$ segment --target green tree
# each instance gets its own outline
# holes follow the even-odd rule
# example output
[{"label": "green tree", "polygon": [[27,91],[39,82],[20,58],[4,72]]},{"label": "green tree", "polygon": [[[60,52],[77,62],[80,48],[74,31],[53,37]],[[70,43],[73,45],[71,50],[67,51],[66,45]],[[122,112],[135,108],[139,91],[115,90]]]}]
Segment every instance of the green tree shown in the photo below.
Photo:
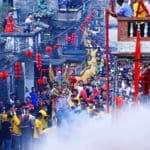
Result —
[{"label": "green tree", "polygon": [[38,18],[45,17],[51,17],[55,12],[55,8],[53,7],[49,7],[48,3],[50,3],[46,0],[37,0],[37,4],[38,4],[37,8],[34,13],[34,16]]}]

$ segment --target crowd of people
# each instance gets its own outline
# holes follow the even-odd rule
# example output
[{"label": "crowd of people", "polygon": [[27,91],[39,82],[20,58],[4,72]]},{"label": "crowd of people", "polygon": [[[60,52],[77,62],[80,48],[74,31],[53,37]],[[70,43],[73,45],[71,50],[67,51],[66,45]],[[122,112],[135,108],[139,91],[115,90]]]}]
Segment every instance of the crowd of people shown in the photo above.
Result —
[{"label": "crowd of people", "polygon": [[24,33],[28,33],[38,31],[40,29],[48,29],[49,27],[49,25],[43,22],[39,19],[35,19],[34,15],[32,14],[34,13],[28,13],[28,14],[24,22],[18,25],[14,17],[14,12],[10,10],[5,18],[2,23],[3,28],[3,32],[6,33],[13,33],[17,32]]},{"label": "crowd of people", "polygon": [[[95,70],[96,74],[88,78],[85,82],[81,80],[77,81],[76,85],[72,88],[68,82],[64,81],[60,83],[55,81],[50,84],[39,89],[34,87],[32,87],[31,91],[27,90],[24,101],[17,98],[15,94],[11,94],[9,99],[7,103],[4,103],[4,99],[0,101],[0,142],[1,148],[4,148],[4,150],[30,150],[30,148],[35,149],[37,148],[38,144],[48,131],[52,128],[61,126],[65,121],[69,121],[72,113],[77,115],[83,113],[83,112],[93,119],[101,118],[105,114],[106,110],[106,106],[109,105],[112,109],[112,107],[115,102],[115,96],[121,96],[124,102],[128,106],[133,103],[134,98],[133,75],[133,63],[126,62],[119,62],[117,68],[118,66],[117,77],[117,86],[115,81],[116,77],[115,73],[115,62],[114,64],[115,57],[111,53],[109,57],[110,63],[109,62],[111,76],[110,77],[110,91],[109,104],[107,98],[106,73],[105,51],[105,47],[102,46],[104,38],[104,33],[90,32],[98,29],[93,27],[94,25],[97,26],[97,22],[91,22],[91,28],[88,33],[88,40],[91,40],[92,45],[91,50],[97,49],[97,54],[95,59],[97,60],[97,66]],[[99,24],[102,32],[103,30],[104,26]],[[114,92],[114,88],[118,89],[116,93]],[[25,22],[30,22],[28,18]],[[25,32],[31,32],[26,29]],[[140,90],[142,93],[142,85]]]}]

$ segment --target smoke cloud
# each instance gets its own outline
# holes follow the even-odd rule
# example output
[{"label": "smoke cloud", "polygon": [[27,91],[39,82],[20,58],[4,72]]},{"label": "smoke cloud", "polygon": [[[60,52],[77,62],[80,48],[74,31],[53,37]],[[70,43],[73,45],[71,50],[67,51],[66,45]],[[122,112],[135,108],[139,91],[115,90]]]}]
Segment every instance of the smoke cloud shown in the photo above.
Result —
[{"label": "smoke cloud", "polygon": [[146,108],[137,108],[133,110],[126,112],[120,112],[116,115],[106,115],[100,118],[90,118],[86,115],[85,114],[75,115],[71,116],[72,118],[69,123],[64,123],[61,127],[56,129],[56,130],[49,131],[47,138],[47,139],[42,142],[41,149],[48,150],[150,150],[150,110]]}]

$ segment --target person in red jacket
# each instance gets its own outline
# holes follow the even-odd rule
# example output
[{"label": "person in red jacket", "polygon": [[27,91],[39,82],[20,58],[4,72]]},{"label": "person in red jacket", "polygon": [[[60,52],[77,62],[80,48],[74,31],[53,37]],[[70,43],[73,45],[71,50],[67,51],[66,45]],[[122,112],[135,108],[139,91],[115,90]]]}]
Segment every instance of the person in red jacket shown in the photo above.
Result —
[{"label": "person in red jacket", "polygon": [[9,33],[10,33],[14,32],[15,22],[15,20],[13,16],[13,12],[11,11],[9,11],[8,14],[4,20],[3,24],[4,32]]},{"label": "person in red jacket", "polygon": [[143,89],[143,95],[149,95],[150,85],[150,66],[147,70],[146,68],[142,74],[141,73],[140,79],[142,83]]}]

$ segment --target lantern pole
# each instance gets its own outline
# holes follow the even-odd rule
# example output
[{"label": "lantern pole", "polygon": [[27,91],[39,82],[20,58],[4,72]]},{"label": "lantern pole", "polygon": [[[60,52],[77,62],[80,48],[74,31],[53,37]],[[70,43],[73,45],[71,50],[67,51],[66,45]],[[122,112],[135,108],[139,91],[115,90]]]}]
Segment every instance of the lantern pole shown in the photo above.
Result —
[{"label": "lantern pole", "polygon": [[105,8],[105,39],[106,53],[106,80],[107,94],[107,113],[109,113],[109,103],[110,93],[109,78],[109,14],[107,10]]}]

